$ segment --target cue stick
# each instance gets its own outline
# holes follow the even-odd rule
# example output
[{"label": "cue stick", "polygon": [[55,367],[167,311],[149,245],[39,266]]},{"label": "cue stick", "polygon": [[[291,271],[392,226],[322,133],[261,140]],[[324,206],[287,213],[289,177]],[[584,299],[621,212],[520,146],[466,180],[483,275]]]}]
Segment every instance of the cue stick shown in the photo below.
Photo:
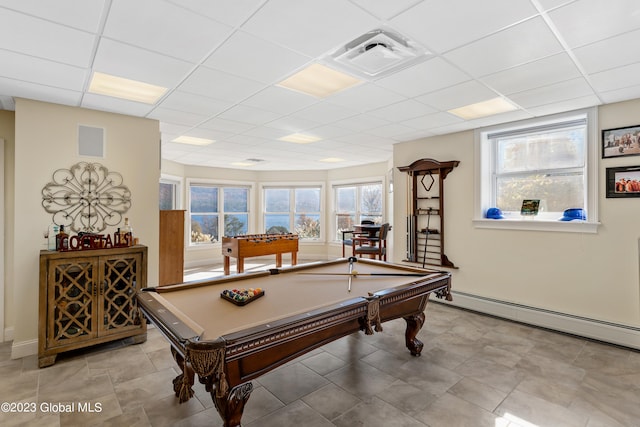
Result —
[{"label": "cue stick", "polygon": [[309,272],[309,273],[300,272],[296,274],[303,275],[322,275],[345,276],[351,276],[355,277],[360,276],[387,276],[410,277],[423,277],[432,273],[426,273],[361,273],[357,272],[353,273],[313,273]]}]

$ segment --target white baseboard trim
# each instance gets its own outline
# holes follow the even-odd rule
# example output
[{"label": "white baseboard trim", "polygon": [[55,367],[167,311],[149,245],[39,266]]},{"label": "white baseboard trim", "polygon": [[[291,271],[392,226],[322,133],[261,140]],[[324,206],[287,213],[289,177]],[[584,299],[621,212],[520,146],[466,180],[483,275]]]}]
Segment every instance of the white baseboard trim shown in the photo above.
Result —
[{"label": "white baseboard trim", "polygon": [[[452,291],[453,301],[444,303],[446,304],[479,312],[523,323],[571,334],[592,339],[635,349],[640,349],[640,327],[619,324],[578,316],[487,298],[470,294]],[[433,301],[442,302],[442,300],[434,299]]]},{"label": "white baseboard trim", "polygon": [[11,359],[17,359],[28,356],[34,355],[38,353],[38,339],[19,342],[13,341]]},{"label": "white baseboard trim", "polygon": [[2,343],[3,342],[8,342],[13,340],[14,334],[14,328],[12,327],[6,327],[4,330]]}]

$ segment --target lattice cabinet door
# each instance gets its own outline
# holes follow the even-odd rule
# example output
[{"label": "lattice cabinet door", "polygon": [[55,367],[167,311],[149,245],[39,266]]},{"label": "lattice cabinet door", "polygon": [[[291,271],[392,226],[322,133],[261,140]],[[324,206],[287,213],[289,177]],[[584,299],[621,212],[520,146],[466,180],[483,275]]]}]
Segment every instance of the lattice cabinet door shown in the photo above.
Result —
[{"label": "lattice cabinet door", "polygon": [[47,339],[49,347],[53,347],[71,344],[95,338],[97,334],[96,321],[98,311],[96,303],[98,263],[95,258],[76,258],[69,260],[52,260],[49,264],[48,274],[49,280],[49,295],[47,318],[49,332]]},{"label": "lattice cabinet door", "polygon": [[140,282],[141,270],[141,254],[128,254],[111,257],[100,257],[101,282],[102,286],[101,291],[103,296],[100,311],[100,335],[115,333],[119,333],[127,329],[135,329],[139,327],[142,320],[137,305],[136,293]]}]

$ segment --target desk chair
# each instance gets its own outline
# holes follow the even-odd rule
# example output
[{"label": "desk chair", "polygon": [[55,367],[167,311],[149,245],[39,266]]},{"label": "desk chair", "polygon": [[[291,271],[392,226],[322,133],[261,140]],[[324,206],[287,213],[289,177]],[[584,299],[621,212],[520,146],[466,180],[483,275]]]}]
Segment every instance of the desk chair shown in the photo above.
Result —
[{"label": "desk chair", "polygon": [[387,235],[390,228],[390,223],[385,223],[380,226],[380,230],[375,237],[354,236],[353,241],[353,256],[358,255],[361,259],[363,255],[368,255],[375,260],[376,256],[377,256],[379,260],[387,261],[386,249],[387,245]]},{"label": "desk chair", "polygon": [[[345,246],[353,246],[353,237],[360,236],[367,233],[357,232],[354,230],[346,230],[342,232],[342,257],[345,257]],[[374,221],[370,220],[362,220],[360,225],[375,225]],[[348,234],[352,237],[347,238]]]}]

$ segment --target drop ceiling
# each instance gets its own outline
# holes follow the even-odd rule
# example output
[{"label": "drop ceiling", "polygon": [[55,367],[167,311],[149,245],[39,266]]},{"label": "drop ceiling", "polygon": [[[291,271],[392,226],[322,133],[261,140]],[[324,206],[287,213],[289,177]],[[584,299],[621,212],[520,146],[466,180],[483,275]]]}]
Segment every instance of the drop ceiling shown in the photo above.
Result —
[{"label": "drop ceiling", "polygon": [[[248,170],[301,170],[341,168],[389,160],[395,143],[640,97],[640,3],[636,0],[222,0],[88,0],[0,0],[0,108],[13,109],[17,97],[160,120],[163,158],[183,164],[222,167],[252,159],[261,160]],[[392,73],[364,78],[362,83],[321,100],[275,85],[311,63],[331,64],[326,59],[359,36],[380,29],[391,31],[422,47],[429,55]],[[168,91],[155,105],[149,105],[87,92],[93,71],[167,87]],[[501,96],[519,107],[514,112],[466,121],[446,111]],[[192,146],[171,142],[180,135],[216,140],[208,146]],[[307,145],[284,142],[279,139],[294,132],[321,138]],[[325,163],[321,159],[342,158],[343,162]]]}]

